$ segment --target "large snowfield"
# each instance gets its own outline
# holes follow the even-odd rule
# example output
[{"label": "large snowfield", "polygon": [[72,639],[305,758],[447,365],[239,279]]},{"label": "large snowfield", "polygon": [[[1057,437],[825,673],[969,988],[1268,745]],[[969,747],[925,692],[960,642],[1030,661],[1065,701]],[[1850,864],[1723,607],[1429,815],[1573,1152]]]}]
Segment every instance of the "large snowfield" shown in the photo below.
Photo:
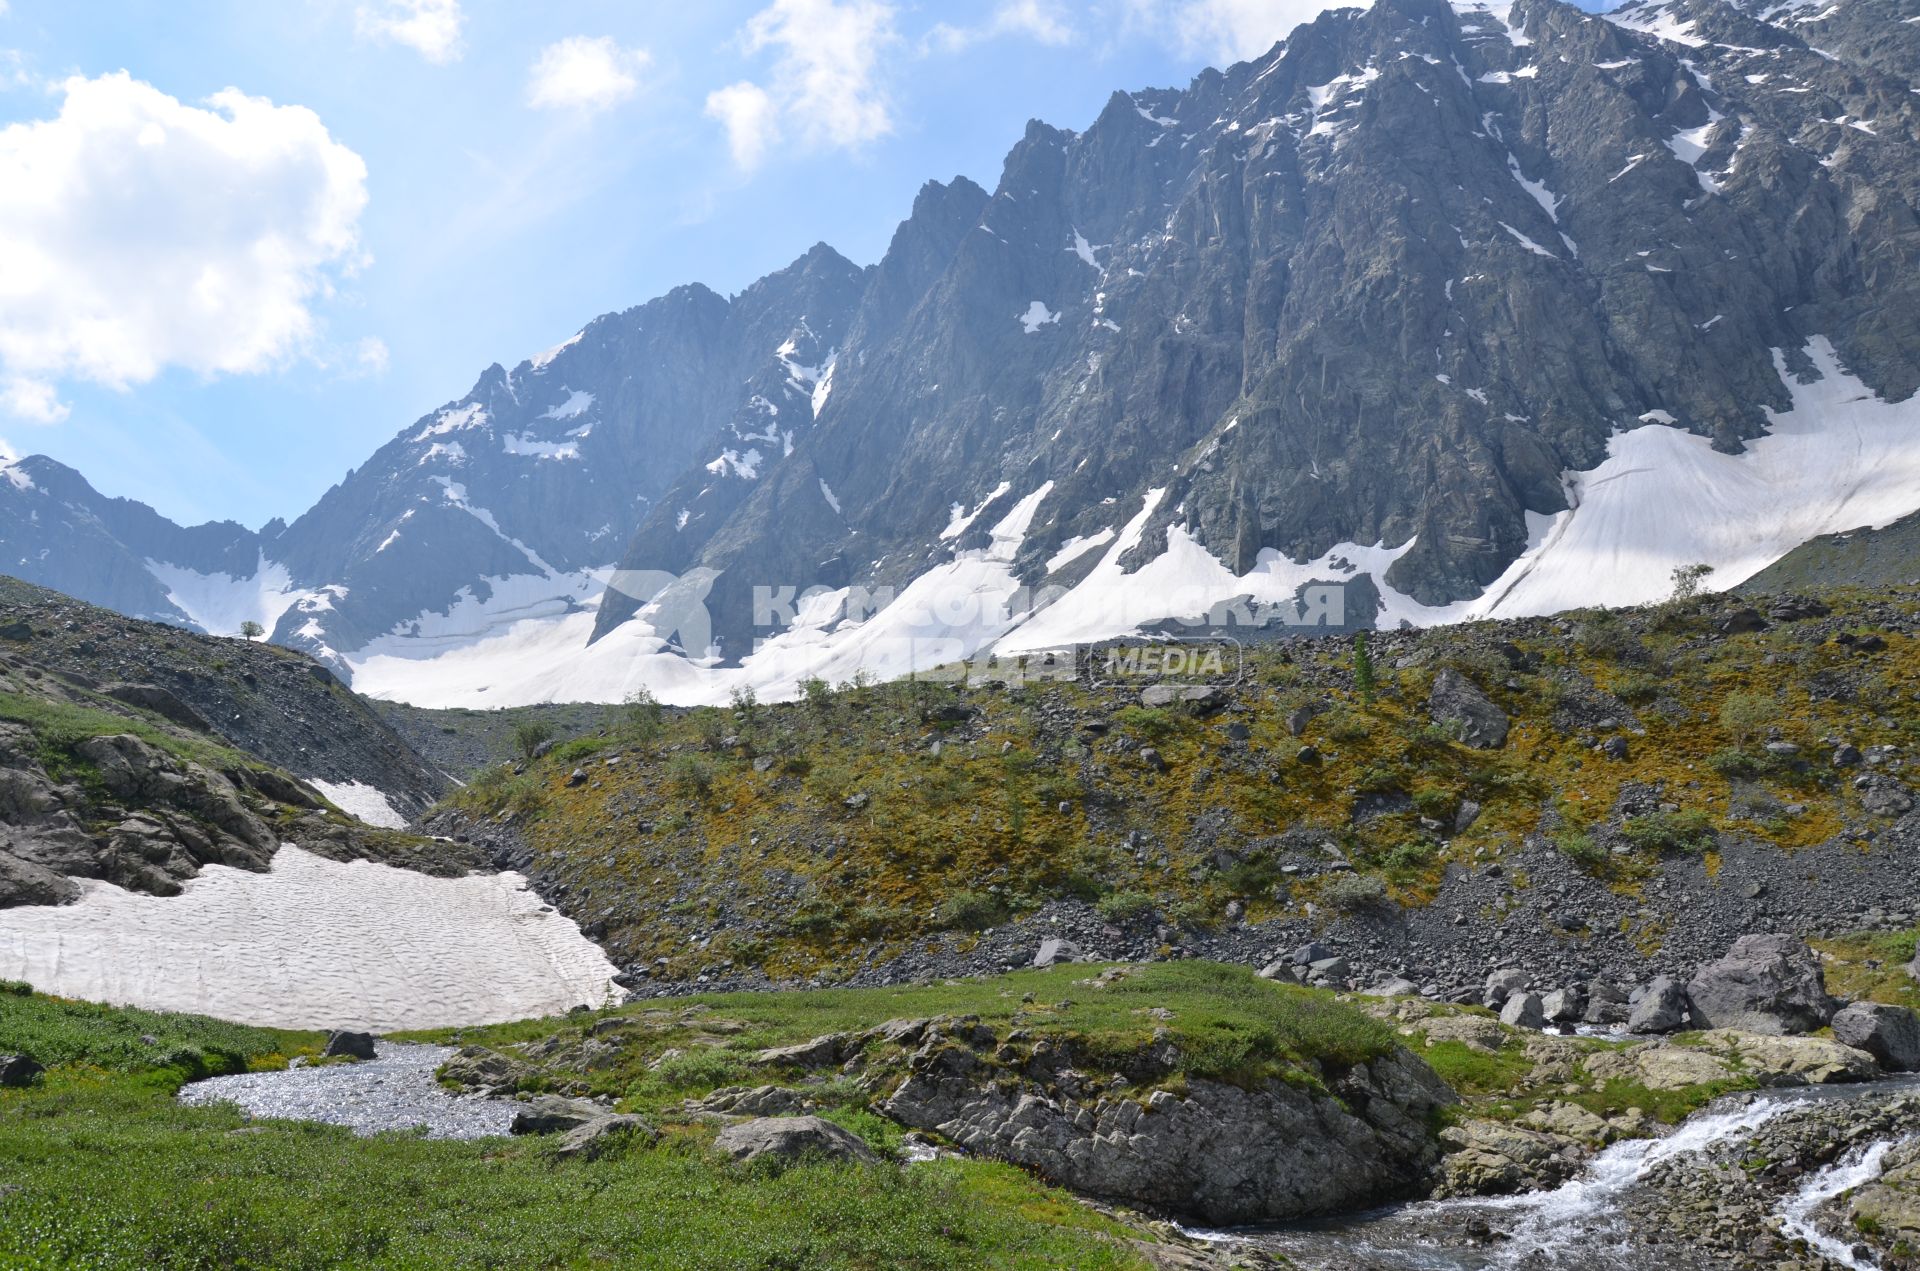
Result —
[{"label": "large snowfield", "polygon": [[836,592],[736,668],[703,668],[665,650],[662,640],[631,622],[591,646],[592,612],[508,622],[471,641],[385,639],[351,659],[358,691],[430,707],[501,707],[548,701],[619,701],[639,687],[675,704],[720,704],[742,686],[767,699],[791,696],[810,675],[838,683],[861,671],[881,679],[952,663],[987,649],[1014,654],[1133,634],[1162,619],[1195,617],[1242,596],[1262,605],[1290,601],[1304,584],[1373,575],[1384,599],[1381,625],[1426,625],[1545,614],[1583,606],[1643,604],[1669,595],[1676,567],[1711,564],[1710,588],[1733,587],[1814,537],[1890,523],[1920,509],[1920,397],[1888,404],[1846,370],[1823,337],[1806,350],[1820,378],[1800,384],[1775,357],[1793,402],[1743,454],[1726,455],[1675,423],[1653,422],[1617,433],[1601,466],[1565,477],[1571,508],[1555,515],[1531,513],[1529,548],[1482,597],[1448,606],[1428,607],[1384,584],[1384,574],[1411,546],[1340,544],[1315,561],[1295,562],[1269,549],[1247,575],[1237,575],[1178,525],[1170,531],[1166,552],[1130,574],[1118,563],[1138,542],[1162,495],[1151,491],[1100,543],[1079,545],[1100,558],[1071,591],[1037,613],[1009,612],[1020,592],[1011,564],[1051,485],[1032,490],[991,531],[992,543],[927,571],[886,608],[861,623],[840,622]]},{"label": "large snowfield", "polygon": [[210,865],[176,897],[157,898],[90,881],[76,904],[0,910],[0,978],[26,981],[43,992],[121,1005],[199,1013],[258,1026],[391,1030],[511,1021],[606,1003],[615,969],[573,923],[543,903],[516,873],[441,879],[369,862],[335,863],[290,846],[281,849],[266,875]]}]

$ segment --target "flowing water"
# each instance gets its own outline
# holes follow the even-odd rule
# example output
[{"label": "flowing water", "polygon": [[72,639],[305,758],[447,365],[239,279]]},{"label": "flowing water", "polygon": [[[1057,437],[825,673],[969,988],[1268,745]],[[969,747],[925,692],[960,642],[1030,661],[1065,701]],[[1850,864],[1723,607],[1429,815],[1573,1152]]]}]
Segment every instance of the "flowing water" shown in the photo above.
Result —
[{"label": "flowing water", "polygon": [[[1580,1177],[1558,1188],[1512,1197],[1423,1202],[1288,1228],[1189,1233],[1202,1238],[1239,1243],[1284,1255],[1306,1271],[1500,1271],[1684,1271],[1716,1265],[1711,1260],[1689,1261],[1682,1232],[1651,1233],[1635,1228],[1627,1201],[1659,1164],[1750,1134],[1773,1119],[1815,1101],[1858,1098],[1887,1092],[1895,1082],[1862,1086],[1773,1092],[1729,1101],[1693,1117],[1667,1138],[1618,1143],[1598,1154]],[[1813,1226],[1811,1213],[1826,1201],[1875,1178],[1890,1144],[1881,1142],[1810,1176],[1780,1210],[1789,1234],[1805,1238],[1839,1267],[1868,1271],[1876,1267]]]},{"label": "flowing water", "polygon": [[1873,1143],[1812,1174],[1781,1208],[1787,1234],[1803,1239],[1833,1262],[1852,1271],[1878,1271],[1876,1263],[1856,1255],[1851,1246],[1820,1231],[1810,1216],[1821,1205],[1878,1178],[1887,1152],[1897,1145],[1895,1140]]}]

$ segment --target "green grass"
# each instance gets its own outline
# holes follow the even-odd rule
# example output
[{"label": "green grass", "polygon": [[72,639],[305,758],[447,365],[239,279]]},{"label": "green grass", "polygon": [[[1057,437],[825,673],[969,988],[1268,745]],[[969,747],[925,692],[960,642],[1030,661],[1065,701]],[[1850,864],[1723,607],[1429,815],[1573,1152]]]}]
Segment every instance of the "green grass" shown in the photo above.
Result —
[{"label": "green grass", "polygon": [[1144,1262],[1112,1238],[1119,1227],[1007,1166],[944,1161],[910,1169],[804,1165],[775,1176],[716,1164],[696,1132],[592,1163],[559,1163],[536,1141],[432,1142],[399,1134],[359,1140],[336,1128],[278,1122],[243,1134],[244,1119],[228,1108],[186,1108],[137,1080],[62,1074],[38,1090],[0,1095],[0,1173],[18,1190],[0,1198],[0,1265],[102,1268],[449,1268],[614,1267],[679,1269],[948,1268],[1140,1268]]},{"label": "green grass", "polygon": [[83,1065],[124,1074],[169,1069],[196,1076],[274,1066],[286,1056],[318,1049],[325,1035],[251,1028],[197,1016],[162,1013],[0,991],[0,1054],[27,1054],[45,1066]]},{"label": "green grass", "polygon": [[[1138,1271],[1147,1265],[1125,1242],[1126,1228],[1008,1166],[947,1160],[906,1169],[805,1163],[779,1173],[733,1167],[710,1154],[708,1127],[675,1126],[653,1147],[636,1145],[593,1162],[560,1162],[548,1141],[527,1139],[436,1142],[401,1133],[360,1140],[337,1128],[290,1122],[249,1122],[231,1106],[184,1108],[172,1096],[191,1075],[277,1065],[283,1055],[317,1042],[317,1035],[246,1028],[205,1019],[68,1003],[0,988],[0,1051],[29,1050],[52,1067],[39,1085],[0,1093],[0,1267],[135,1269],[551,1267],[845,1269],[855,1271],[1083,1267],[1101,1271]],[[900,1129],[856,1108],[831,1114],[881,1149],[897,1147]]]},{"label": "green grass", "polygon": [[1832,957],[1824,969],[1828,991],[1840,996],[1920,1009],[1920,985],[1904,968],[1913,957],[1920,937],[1920,928],[1893,932],[1865,932],[1812,942],[1817,950]]},{"label": "green grass", "polygon": [[[746,1026],[728,1037],[716,1057],[699,1060],[725,1070],[717,1075],[672,1084],[671,1093],[738,1080],[745,1070],[729,1066],[725,1058],[832,1033],[864,1030],[888,1019],[972,1014],[1003,1033],[1017,1026],[1033,1036],[1063,1039],[1094,1069],[1133,1054],[1163,1028],[1183,1052],[1175,1070],[1190,1077],[1247,1082],[1273,1077],[1314,1077],[1316,1064],[1339,1071],[1390,1052],[1398,1043],[1389,1027],[1327,994],[1261,980],[1248,968],[1200,962],[1144,965],[1100,988],[1090,983],[1104,967],[1076,965],[929,986],[706,995],[675,1000],[673,1010],[703,1005],[710,1013],[692,1019],[726,1019]],[[650,1094],[658,1084],[641,1075],[645,1057],[682,1043],[699,1024],[656,1032],[648,1046],[633,1046],[623,1067],[587,1077],[600,1090],[625,1093],[641,1083]],[[494,1047],[553,1035],[554,1021],[532,1021],[460,1032],[463,1041]],[[643,1016],[654,1006],[617,1010],[614,1015]],[[421,1033],[425,1040],[451,1040],[451,1032]]]},{"label": "green grass", "polygon": [[1462,1095],[1476,1097],[1511,1093],[1524,1086],[1531,1076],[1534,1066],[1518,1045],[1512,1045],[1491,1053],[1458,1041],[1434,1042],[1417,1052],[1446,1083]]},{"label": "green grass", "polygon": [[1750,1079],[1737,1077],[1675,1089],[1653,1089],[1636,1082],[1616,1078],[1608,1080],[1601,1086],[1564,1096],[1567,1100],[1603,1117],[1616,1115],[1630,1108],[1639,1108],[1663,1124],[1676,1125],[1714,1100],[1736,1091],[1756,1088],[1757,1083]]},{"label": "green grass", "polygon": [[74,747],[95,737],[130,734],[181,759],[224,769],[258,766],[258,762],[233,749],[213,742],[191,739],[138,718],[105,709],[79,706],[0,690],[0,719],[24,725],[33,732],[47,758],[56,766],[72,766]]}]

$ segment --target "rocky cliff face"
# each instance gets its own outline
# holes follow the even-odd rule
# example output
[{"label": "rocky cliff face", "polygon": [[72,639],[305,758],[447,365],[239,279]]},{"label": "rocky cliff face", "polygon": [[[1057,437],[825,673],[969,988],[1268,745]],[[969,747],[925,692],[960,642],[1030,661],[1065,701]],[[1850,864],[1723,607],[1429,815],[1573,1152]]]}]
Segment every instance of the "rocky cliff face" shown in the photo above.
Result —
[{"label": "rocky cliff face", "polygon": [[[1184,92],[1120,94],[1084,134],[1031,125],[990,198],[964,186],[928,188],[871,282],[815,430],[726,520],[671,527],[658,510],[626,559],[633,569],[700,565],[765,580],[900,582],[988,540],[984,528],[1044,488],[1013,565],[1022,581],[1074,583],[1100,553],[1061,554],[1063,543],[1120,535],[1128,568],[1190,539],[1239,574],[1274,555],[1309,562],[1347,543],[1395,546],[1380,580],[1429,606],[1476,596],[1530,544],[1529,516],[1567,508],[1561,473],[1596,466],[1617,430],[1678,425],[1736,453],[1792,404],[1774,350],[1798,373],[1816,335],[1875,393],[1901,400],[1919,385],[1912,200],[1916,153],[1906,33],[1891,37],[1864,4],[1761,16],[1716,0],[1629,8],[1608,19],[1548,0],[1510,5],[1387,0],[1367,12],[1328,13],[1261,60],[1201,76]],[[718,606],[734,650],[744,637],[731,599]],[[602,635],[633,610],[609,603],[598,619]],[[964,532],[943,537],[956,506],[975,510]]]}]

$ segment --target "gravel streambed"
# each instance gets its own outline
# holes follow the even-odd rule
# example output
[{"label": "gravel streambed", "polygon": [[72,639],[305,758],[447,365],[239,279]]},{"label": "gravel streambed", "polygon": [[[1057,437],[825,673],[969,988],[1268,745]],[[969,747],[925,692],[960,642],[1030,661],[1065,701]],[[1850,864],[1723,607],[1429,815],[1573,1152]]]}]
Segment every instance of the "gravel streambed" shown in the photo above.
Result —
[{"label": "gravel streambed", "polygon": [[360,1135],[423,1129],[427,1138],[466,1139],[506,1135],[518,1104],[509,1101],[450,1093],[435,1082],[434,1071],[456,1052],[447,1047],[381,1042],[374,1060],[213,1078],[185,1085],[178,1098],[185,1104],[200,1106],[229,1101],[255,1119],[298,1119],[345,1126]]}]

